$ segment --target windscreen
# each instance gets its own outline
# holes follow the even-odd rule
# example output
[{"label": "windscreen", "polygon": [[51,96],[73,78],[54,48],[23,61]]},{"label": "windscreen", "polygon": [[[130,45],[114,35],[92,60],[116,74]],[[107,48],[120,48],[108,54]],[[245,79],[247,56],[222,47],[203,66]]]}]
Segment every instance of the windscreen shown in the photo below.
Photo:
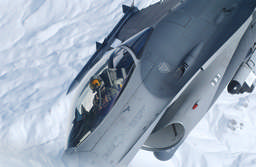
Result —
[{"label": "windscreen", "polygon": [[127,83],[128,79],[132,72],[134,68],[134,62],[132,57],[128,51],[124,48],[117,48],[116,50],[111,52],[111,54],[102,56],[108,59],[106,60],[101,60],[106,62],[104,63],[100,62],[95,65],[98,70],[96,70],[97,72],[91,75],[88,80],[88,83],[86,83],[84,88],[81,93],[76,105],[75,110],[75,118],[73,121],[73,125],[69,139],[69,147],[76,147],[86,139],[97,127],[111,110],[125,84]]}]

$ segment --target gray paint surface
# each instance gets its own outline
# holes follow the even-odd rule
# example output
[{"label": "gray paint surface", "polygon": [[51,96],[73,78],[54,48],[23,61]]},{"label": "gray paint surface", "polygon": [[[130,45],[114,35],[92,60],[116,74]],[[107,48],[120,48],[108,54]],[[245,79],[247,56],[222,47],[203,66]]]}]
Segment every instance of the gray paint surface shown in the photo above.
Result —
[{"label": "gray paint surface", "polygon": [[[246,0],[240,0],[236,1],[230,0],[225,1],[221,0],[190,0],[176,7],[179,1],[170,1],[165,9],[158,3],[145,9],[140,11],[129,19],[116,37],[123,41],[129,38],[130,41],[138,42],[138,36],[130,37],[148,26],[154,28],[147,41],[142,47],[143,51],[140,59],[137,59],[132,49],[124,46],[132,56],[135,62],[135,68],[126,86],[123,88],[122,93],[111,110],[111,111],[93,133],[86,138],[77,148],[69,148],[67,152],[75,154],[92,154],[109,164],[113,166],[126,166],[135,155],[138,150],[142,148],[155,152],[156,157],[160,159],[165,160],[171,157],[195,126],[205,114],[234,75],[246,56],[246,52],[252,47],[252,44],[256,39],[252,34],[255,28],[249,26],[247,32],[238,30],[243,24],[245,28],[250,24],[251,20],[246,21],[252,13],[256,5],[256,1]],[[81,93],[84,83],[88,82],[88,78],[84,77],[73,95]],[[237,40],[237,45],[229,48],[225,47],[233,39]],[[93,166],[100,166],[95,160]],[[152,14],[157,12],[160,12],[151,18]],[[139,35],[143,36],[143,32]]]}]

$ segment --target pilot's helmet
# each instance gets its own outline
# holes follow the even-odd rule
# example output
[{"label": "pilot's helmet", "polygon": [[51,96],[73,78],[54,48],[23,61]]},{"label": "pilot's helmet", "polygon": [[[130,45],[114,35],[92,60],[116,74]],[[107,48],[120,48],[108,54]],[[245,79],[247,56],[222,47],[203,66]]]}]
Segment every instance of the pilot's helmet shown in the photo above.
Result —
[{"label": "pilot's helmet", "polygon": [[103,82],[100,76],[95,76],[91,78],[90,81],[90,87],[93,91],[94,93],[97,89],[98,90],[102,87],[103,83]]}]

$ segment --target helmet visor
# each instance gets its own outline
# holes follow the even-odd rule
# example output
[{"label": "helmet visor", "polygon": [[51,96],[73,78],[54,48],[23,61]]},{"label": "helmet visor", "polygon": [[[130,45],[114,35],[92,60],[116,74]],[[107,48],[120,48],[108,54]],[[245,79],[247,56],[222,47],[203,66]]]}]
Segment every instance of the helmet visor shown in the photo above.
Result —
[{"label": "helmet visor", "polygon": [[102,83],[98,80],[100,79],[93,79],[90,83],[90,87],[92,90],[96,90],[96,89],[100,88],[101,84]]}]

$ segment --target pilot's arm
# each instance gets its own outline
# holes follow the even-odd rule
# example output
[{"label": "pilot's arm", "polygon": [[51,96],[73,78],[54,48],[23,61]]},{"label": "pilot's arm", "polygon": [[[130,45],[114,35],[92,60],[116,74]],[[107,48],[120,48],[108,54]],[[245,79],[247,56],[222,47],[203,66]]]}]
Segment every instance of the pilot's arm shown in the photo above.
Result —
[{"label": "pilot's arm", "polygon": [[110,102],[114,100],[118,94],[119,91],[117,89],[113,88],[106,88],[105,98],[106,97],[108,101],[109,102]]}]

